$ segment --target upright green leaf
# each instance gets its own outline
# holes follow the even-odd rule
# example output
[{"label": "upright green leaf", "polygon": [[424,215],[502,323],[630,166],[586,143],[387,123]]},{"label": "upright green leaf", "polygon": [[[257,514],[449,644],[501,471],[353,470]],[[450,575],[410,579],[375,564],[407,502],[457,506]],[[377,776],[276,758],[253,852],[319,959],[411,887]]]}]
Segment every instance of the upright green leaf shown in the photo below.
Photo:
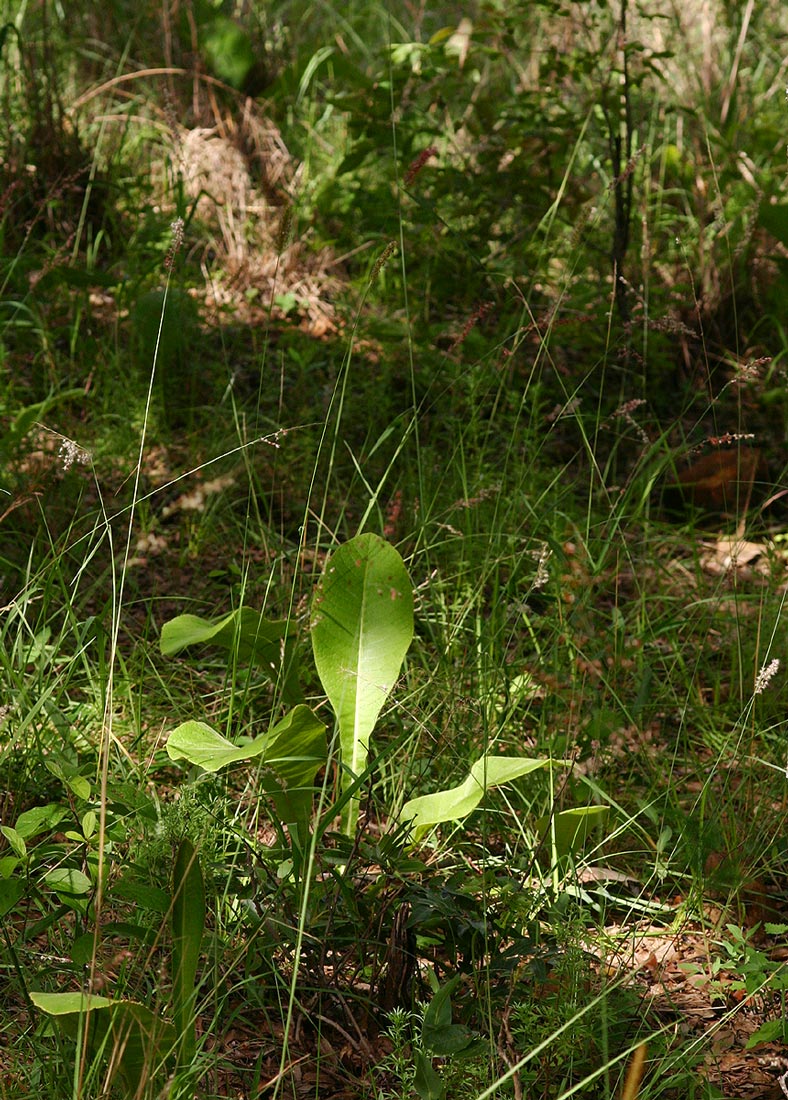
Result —
[{"label": "upright green leaf", "polygon": [[[396,549],[375,534],[363,534],[334,551],[318,585],[313,604],[312,644],[317,671],[337,719],[345,787],[349,786],[363,771],[366,765],[370,736],[380,712],[400,672],[403,660],[413,638],[413,598],[410,578]],[[358,803],[353,799],[343,821],[346,832],[353,833],[358,815]]]},{"label": "upright green leaf", "polygon": [[450,1057],[468,1048],[473,1042],[475,1037],[472,1031],[464,1025],[453,1023],[451,994],[462,981],[462,975],[457,975],[438,989],[424,1013],[422,1027],[422,1045],[425,1051],[435,1056]]},{"label": "upright green leaf", "polygon": [[415,1072],[413,1082],[414,1089],[421,1100],[445,1100],[446,1092],[446,1087],[444,1082],[433,1066],[431,1056],[417,1049],[414,1053]]},{"label": "upright green leaf", "polygon": [[179,1048],[179,1064],[186,1067],[193,1061],[195,1050],[195,1023],[194,1019],[195,981],[205,921],[205,900],[204,883],[198,855],[190,841],[185,838],[180,845],[176,859],[173,876],[172,928],[173,954],[173,1013]]},{"label": "upright green leaf", "polygon": [[554,832],[556,855],[561,859],[581,849],[586,842],[591,831],[604,823],[609,813],[609,807],[594,805],[593,806],[572,808],[556,813],[552,819],[548,814],[537,821],[537,829],[543,833]]},{"label": "upright green leaf", "polygon": [[27,854],[27,849],[24,838],[16,829],[6,826],[0,826],[0,834],[4,836],[8,842],[12,850],[19,860],[25,859]]}]

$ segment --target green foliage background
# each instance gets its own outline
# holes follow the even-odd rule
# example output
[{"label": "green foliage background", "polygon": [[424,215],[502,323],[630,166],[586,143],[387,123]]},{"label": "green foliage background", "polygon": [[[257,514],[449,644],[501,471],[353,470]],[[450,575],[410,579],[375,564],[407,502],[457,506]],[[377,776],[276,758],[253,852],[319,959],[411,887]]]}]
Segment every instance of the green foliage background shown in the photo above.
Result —
[{"label": "green foliage background", "polygon": [[[530,1096],[617,1095],[631,1051],[647,1036],[651,1060],[639,1096],[732,1095],[739,1085],[695,1064],[716,1042],[713,1028],[674,1041],[605,960],[611,935],[631,946],[643,921],[704,940],[697,989],[735,1017],[741,992],[764,997],[753,1045],[780,1037],[768,1015],[784,995],[785,973],[771,942],[784,933],[785,814],[783,633],[788,249],[784,4],[610,2],[326,3],[200,0],[2,3],[0,7],[0,861],[1,970],[12,1010],[0,1023],[1,1095],[111,1096],[123,1025],[134,1022],[134,1088],[153,1097],[169,1074],[171,1095],[250,1095],[306,1062],[313,1095],[486,1096],[519,1084]],[[386,650],[365,723],[352,724],[337,703],[369,626],[364,592],[357,624],[319,617],[332,563],[370,544],[387,556],[409,609],[398,633],[374,599],[373,644]],[[140,1028],[162,1029],[149,1058]],[[177,885],[187,881],[200,909],[190,912]],[[407,807],[428,810],[414,837]]]}]

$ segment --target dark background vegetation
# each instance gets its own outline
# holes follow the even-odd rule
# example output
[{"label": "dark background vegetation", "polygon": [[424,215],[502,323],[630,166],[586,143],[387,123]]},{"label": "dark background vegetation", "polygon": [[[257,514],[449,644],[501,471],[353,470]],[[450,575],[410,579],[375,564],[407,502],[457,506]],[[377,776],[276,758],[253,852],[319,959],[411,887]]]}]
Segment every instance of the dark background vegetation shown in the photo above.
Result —
[{"label": "dark background vegetation", "polygon": [[[479,1096],[517,1064],[500,1089],[508,1096],[618,1095],[627,1048],[651,1037],[641,1096],[779,1095],[775,1074],[761,1081],[737,1038],[714,1045],[720,1019],[758,1001],[756,1025],[778,1018],[784,978],[774,939],[785,920],[785,687],[774,659],[783,660],[788,224],[786,189],[786,12],[779,2],[452,3],[68,2],[0,7],[0,579],[1,583],[0,822],[11,830],[34,807],[56,806],[20,858],[11,835],[0,841],[1,1097],[112,1095],[102,1059],[74,1070],[74,1049],[31,1009],[29,991],[93,988],[168,1008],[168,951],[160,929],[178,841],[199,842],[210,913],[203,944],[198,1058],[183,1095],[359,1095]],[[244,604],[298,624],[304,696],[330,722],[308,649],[310,598],[328,552],[363,529],[397,545],[416,589],[416,641],[375,738],[357,838],[338,831],[334,802],[316,814],[314,860],[307,868],[248,770],[214,777],[173,765],[163,748],[167,729],[193,716],[239,740],[283,715],[282,692],[234,655],[163,659],[160,627],[179,612],[220,617]],[[483,752],[571,759],[575,768],[492,797],[484,810],[413,851],[396,831],[394,810],[408,797],[458,784]],[[651,920],[673,944],[686,929],[682,976],[702,975],[702,1007],[625,980],[611,942],[634,944]],[[93,894],[73,899],[51,887],[53,868],[69,867],[95,879],[100,832],[108,885],[98,938]],[[606,806],[605,827],[560,849],[549,821],[559,809]],[[423,1020],[439,989],[451,989],[444,1048],[429,1046]],[[644,971],[669,986],[648,955]]]}]

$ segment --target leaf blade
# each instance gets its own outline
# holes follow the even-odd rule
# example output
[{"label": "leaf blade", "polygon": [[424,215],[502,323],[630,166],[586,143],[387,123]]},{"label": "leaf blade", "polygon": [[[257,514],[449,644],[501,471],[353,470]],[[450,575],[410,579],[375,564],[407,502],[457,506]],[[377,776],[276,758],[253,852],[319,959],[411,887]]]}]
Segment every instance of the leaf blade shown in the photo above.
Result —
[{"label": "leaf blade", "polygon": [[[381,710],[397,679],[414,633],[412,586],[403,562],[395,548],[378,536],[368,533],[355,538],[337,549],[330,558],[317,589],[313,603],[312,647],[318,675],[336,716],[339,731],[342,764],[346,771],[343,784],[347,789],[366,767],[370,736]],[[352,831],[358,807],[354,799],[345,822],[346,831]]]}]

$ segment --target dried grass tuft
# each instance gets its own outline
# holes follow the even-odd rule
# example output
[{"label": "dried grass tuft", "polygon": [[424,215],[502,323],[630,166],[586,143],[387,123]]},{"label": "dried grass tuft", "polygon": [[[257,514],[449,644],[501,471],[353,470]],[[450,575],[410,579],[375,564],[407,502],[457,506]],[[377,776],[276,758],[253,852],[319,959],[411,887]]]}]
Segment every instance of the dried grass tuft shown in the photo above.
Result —
[{"label": "dried grass tuft", "polygon": [[339,287],[333,253],[325,249],[311,251],[304,237],[296,241],[288,240],[299,173],[297,162],[290,156],[277,126],[247,108],[238,121],[224,117],[214,126],[179,130],[174,136],[174,160],[179,166],[186,195],[196,206],[197,219],[214,235],[209,247],[216,257],[206,281],[206,306],[218,312],[231,311],[235,321],[254,323],[267,314],[276,296],[294,295],[309,329],[319,336],[334,327],[331,299]]}]

